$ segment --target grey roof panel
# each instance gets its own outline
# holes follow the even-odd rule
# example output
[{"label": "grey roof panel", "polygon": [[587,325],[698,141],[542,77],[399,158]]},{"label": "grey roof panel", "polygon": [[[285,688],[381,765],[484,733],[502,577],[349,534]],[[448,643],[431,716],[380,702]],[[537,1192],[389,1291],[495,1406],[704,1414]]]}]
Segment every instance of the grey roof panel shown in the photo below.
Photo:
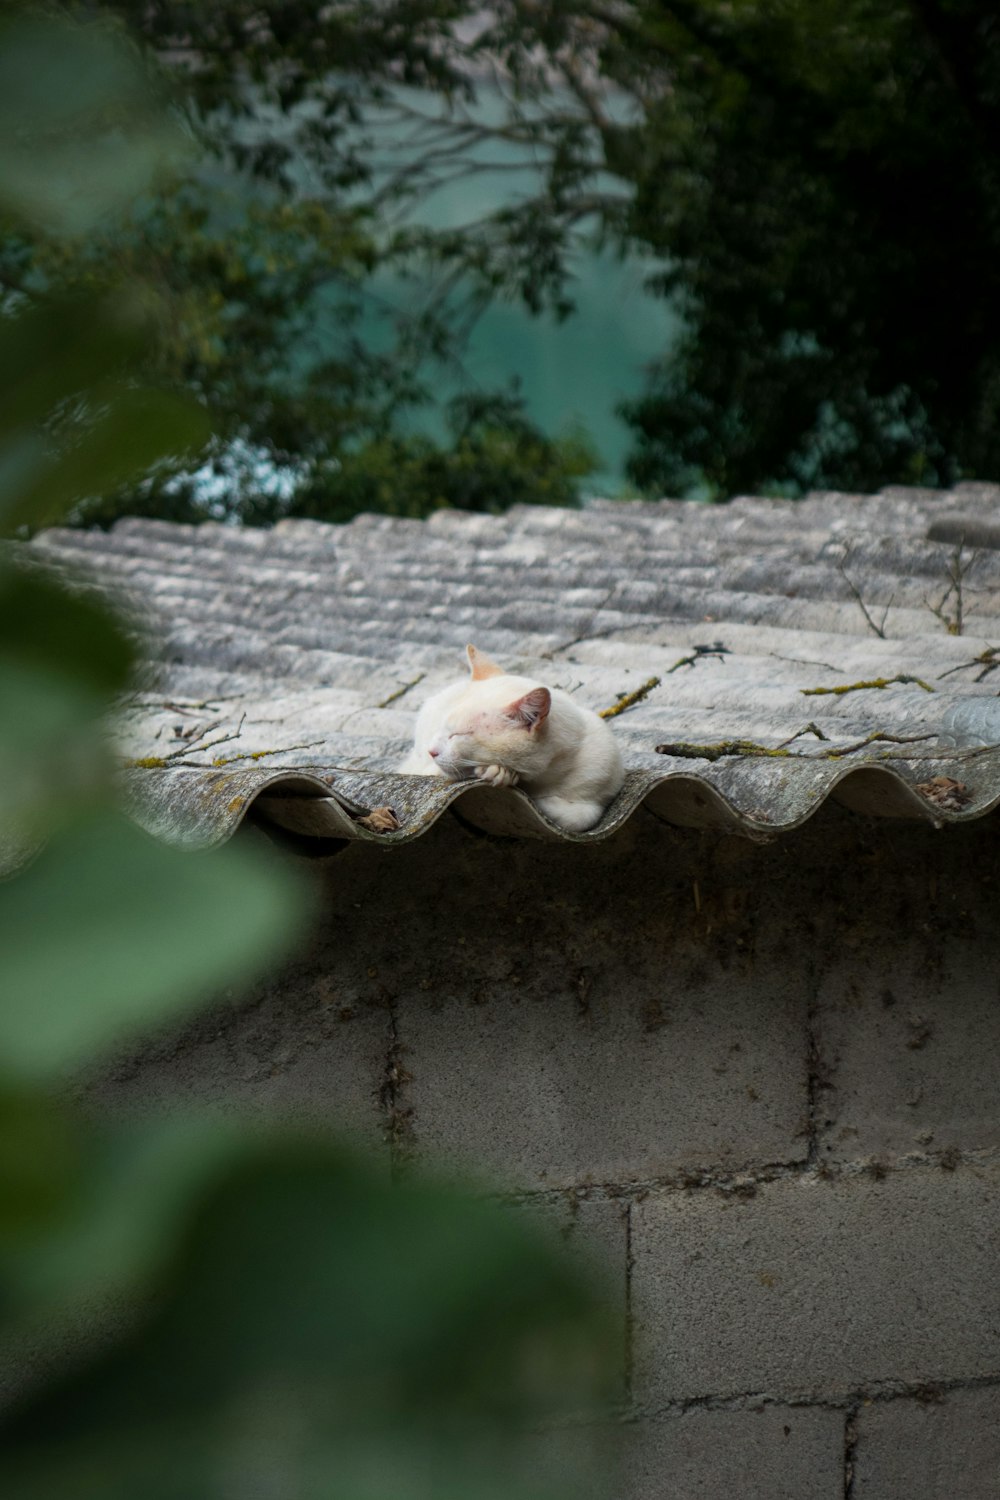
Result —
[{"label": "grey roof panel", "polygon": [[[17,551],[104,591],[124,605],[146,642],[141,687],[122,707],[116,731],[127,769],[127,795],[135,817],[160,836],[198,845],[220,842],[249,814],[305,834],[396,842],[416,837],[448,808],[492,832],[563,839],[522,793],[395,775],[422,699],[461,672],[466,641],[600,710],[658,678],[642,699],[612,721],[630,771],[625,790],[589,839],[606,836],[642,803],[664,821],[768,835],[802,822],[828,797],[861,811],[944,822],[982,816],[1000,801],[1000,682],[1000,560],[1000,486],[966,485],[945,493],[895,488],[876,496],[818,494],[800,502],[742,498],[723,508],[664,502],[593,502],[579,511],[523,505],[500,517],[441,510],[426,521],[366,515],[342,526],[288,520],[266,530],[128,519],[106,532],[51,529]],[[372,832],[357,821],[365,809],[393,806],[399,832]],[[707,757],[723,741],[747,741],[780,753]],[[936,776],[965,784],[963,793],[934,782]]]}]

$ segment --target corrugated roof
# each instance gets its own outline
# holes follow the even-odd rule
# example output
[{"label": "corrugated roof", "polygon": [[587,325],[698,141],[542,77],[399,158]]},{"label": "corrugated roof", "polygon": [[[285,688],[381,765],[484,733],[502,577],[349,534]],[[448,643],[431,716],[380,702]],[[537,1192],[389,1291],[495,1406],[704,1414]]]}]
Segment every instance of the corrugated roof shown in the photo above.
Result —
[{"label": "corrugated roof", "polygon": [[[630,771],[626,788],[586,841],[608,835],[641,803],[670,824],[726,827],[761,837],[803,822],[828,796],[863,812],[947,822],[983,816],[1000,798],[1000,559],[1000,486],[964,485],[948,493],[890,488],[877,496],[817,494],[799,502],[744,498],[719,508],[675,502],[594,502],[580,510],[520,506],[500,517],[443,510],[424,522],[364,515],[343,526],[288,520],[268,530],[125,519],[108,532],[56,529],[36,536],[26,553],[82,575],[123,601],[144,628],[148,657],[144,689],[123,707],[119,735],[136,819],[166,838],[207,845],[227,838],[248,811],[306,834],[396,842],[415,837],[457,802],[464,817],[491,831],[564,839],[520,793],[392,774],[411,739],[415,713],[426,696],[464,671],[463,647],[470,640],[506,666],[565,689],[599,711],[638,691],[642,698],[612,721]],[[376,833],[357,821],[366,810],[387,805],[396,810],[399,832]]]}]

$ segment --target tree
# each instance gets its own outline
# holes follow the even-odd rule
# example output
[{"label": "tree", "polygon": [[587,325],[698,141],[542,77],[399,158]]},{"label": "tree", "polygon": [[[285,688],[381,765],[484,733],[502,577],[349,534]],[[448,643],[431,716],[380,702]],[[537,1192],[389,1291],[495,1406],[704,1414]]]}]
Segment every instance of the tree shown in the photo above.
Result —
[{"label": "tree", "polygon": [[[15,235],[0,256],[0,283],[30,291],[40,283],[97,285],[112,259],[142,271],[175,336],[159,346],[159,376],[209,405],[221,437],[215,458],[240,472],[228,486],[230,512],[258,520],[307,503],[332,516],[378,501],[394,468],[406,472],[408,493],[389,502],[418,514],[467,491],[466,503],[499,507],[515,498],[571,498],[581,453],[546,440],[506,398],[483,407],[480,449],[506,453],[492,485],[467,485],[462,437],[448,445],[413,438],[410,420],[486,299],[507,295],[570,314],[573,252],[589,236],[652,256],[652,284],[683,313],[684,335],[651,370],[647,390],[625,410],[637,438],[629,473],[646,490],[725,497],[743,489],[872,488],[894,479],[932,484],[1000,472],[1000,269],[1000,22],[972,0],[520,0],[338,0],[321,8],[284,0],[224,0],[208,9],[169,0],[120,0],[111,8],[182,93],[185,125],[203,151],[90,257],[66,251],[58,263]],[[483,170],[485,153],[498,144],[534,170],[504,207],[442,232],[423,228],[413,210],[433,184]],[[408,311],[376,349],[361,328],[379,267],[409,278]],[[159,480],[128,504],[188,517],[204,510],[198,491]],[[261,488],[261,460],[286,472],[285,490]],[[539,452],[551,484],[532,485]]]},{"label": "tree", "polygon": [[629,472],[645,489],[726,497],[742,489],[871,488],[892,480],[933,484],[1000,472],[1000,103],[1000,19],[970,0],[585,0],[497,0],[466,47],[462,68],[486,68],[507,102],[503,124],[490,128],[457,96],[448,98],[437,123],[450,126],[449,151],[495,136],[531,149],[541,164],[535,192],[435,250],[481,271],[487,285],[564,307],[570,251],[583,229],[656,257],[653,283],[684,315],[685,334],[651,371],[647,392],[625,409],[637,439]]},{"label": "tree", "polygon": [[[479,44],[503,58],[510,78],[541,103],[556,171],[547,188],[547,205],[558,236],[581,209],[596,213],[605,229],[661,258],[654,282],[685,314],[686,334],[652,371],[648,391],[625,410],[638,438],[630,473],[643,487],[726,496],[743,489],[821,485],[868,489],[890,480],[935,483],[1000,472],[1000,19],[973,0],[596,0],[574,6],[511,0],[492,7],[494,22]],[[593,193],[607,173],[619,193]]]},{"label": "tree", "polygon": [[703,7],[708,24],[693,25],[676,72],[676,90],[650,128],[664,147],[684,141],[683,123],[706,122],[674,173],[654,166],[636,181],[634,229],[669,260],[662,289],[679,293],[690,327],[682,348],[657,371],[647,395],[628,412],[640,438],[632,470],[639,482],[681,486],[703,477],[720,494],[772,485],[868,489],[893,481],[939,484],[1000,471],[1000,352],[1000,163],[996,90],[1000,75],[1000,26],[978,5],[923,0],[791,5],[766,2],[731,9]]}]

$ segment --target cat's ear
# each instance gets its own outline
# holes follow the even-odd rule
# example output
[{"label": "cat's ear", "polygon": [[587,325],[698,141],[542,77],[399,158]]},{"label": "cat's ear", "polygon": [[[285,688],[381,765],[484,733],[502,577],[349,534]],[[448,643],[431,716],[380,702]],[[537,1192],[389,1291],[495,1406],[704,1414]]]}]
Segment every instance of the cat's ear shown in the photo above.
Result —
[{"label": "cat's ear", "polygon": [[509,705],[506,710],[506,717],[532,731],[548,716],[551,706],[551,694],[545,686],[533,689]]},{"label": "cat's ear", "polygon": [[472,680],[477,681],[504,674],[502,669],[494,663],[474,646],[470,644],[467,648],[467,654],[470,666]]}]

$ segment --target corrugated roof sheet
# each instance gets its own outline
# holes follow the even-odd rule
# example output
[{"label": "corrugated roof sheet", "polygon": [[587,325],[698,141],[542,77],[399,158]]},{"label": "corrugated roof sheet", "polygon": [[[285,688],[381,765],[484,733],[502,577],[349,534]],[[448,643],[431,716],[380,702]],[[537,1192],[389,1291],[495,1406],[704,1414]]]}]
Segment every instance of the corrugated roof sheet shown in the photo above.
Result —
[{"label": "corrugated roof sheet", "polygon": [[[148,657],[144,688],[123,707],[119,733],[134,816],[163,837],[207,845],[227,838],[248,811],[305,834],[396,842],[416,836],[458,801],[462,816],[491,831],[564,839],[520,793],[392,774],[411,739],[415,713],[425,697],[464,670],[463,646],[470,640],[506,666],[567,690],[598,711],[645,687],[645,696],[613,720],[630,772],[625,789],[586,841],[610,834],[640,803],[670,824],[726,827],[760,837],[801,823],[829,796],[859,811],[943,822],[983,816],[1000,798],[1000,570],[1000,486],[964,485],[948,493],[890,488],[877,496],[817,494],[799,502],[744,498],[719,508],[676,502],[593,502],[580,511],[522,506],[498,517],[443,510],[424,522],[364,515],[343,526],[288,520],[268,530],[125,519],[109,532],[50,529],[30,542],[26,555],[72,570],[121,600],[144,628]],[[399,832],[375,833],[356,821],[365,811],[386,804],[399,815]],[[741,740],[782,754],[726,753],[711,760],[712,746]]]}]

